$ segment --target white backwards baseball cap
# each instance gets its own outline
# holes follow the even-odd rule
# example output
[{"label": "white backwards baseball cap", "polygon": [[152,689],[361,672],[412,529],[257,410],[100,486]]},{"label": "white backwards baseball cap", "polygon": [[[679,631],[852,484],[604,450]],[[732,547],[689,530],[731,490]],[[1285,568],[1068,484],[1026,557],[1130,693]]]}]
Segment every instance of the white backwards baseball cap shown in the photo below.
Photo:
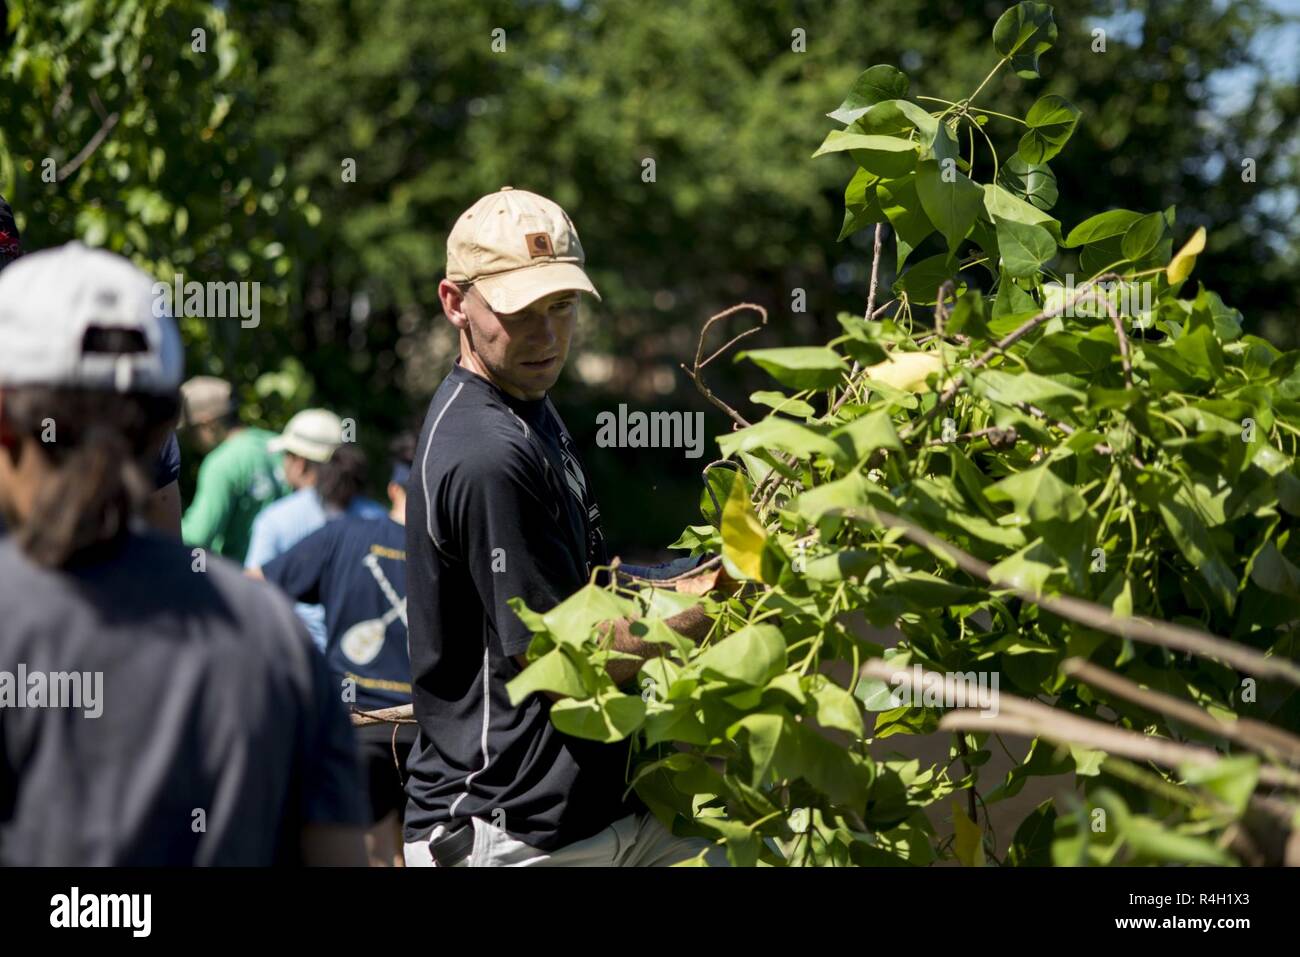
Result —
[{"label": "white backwards baseball cap", "polygon": [[537,194],[507,186],[481,198],[460,216],[448,236],[446,276],[454,282],[474,284],[495,313],[510,314],[522,310],[531,303],[553,293],[571,290],[586,292],[601,299],[582,267],[586,258],[572,221],[557,203]]},{"label": "white backwards baseball cap", "polygon": [[332,412],[318,408],[303,410],[292,417],[281,434],[268,442],[267,447],[270,452],[288,452],[313,462],[322,463],[327,462],[344,439],[341,419]]},{"label": "white backwards baseball cap", "polygon": [[0,275],[0,385],[81,388],[119,393],[137,392],[167,395],[176,393],[183,374],[184,354],[178,327],[154,294],[154,280],[122,256],[73,242],[60,247],[30,254],[13,262]]}]

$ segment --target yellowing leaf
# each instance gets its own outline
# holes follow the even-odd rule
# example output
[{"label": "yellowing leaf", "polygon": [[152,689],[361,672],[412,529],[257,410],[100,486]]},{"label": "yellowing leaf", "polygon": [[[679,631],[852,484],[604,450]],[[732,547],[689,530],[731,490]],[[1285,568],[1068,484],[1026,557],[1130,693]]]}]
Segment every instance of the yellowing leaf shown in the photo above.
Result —
[{"label": "yellowing leaf", "polygon": [[744,480],[735,480],[731,485],[728,497],[723,506],[721,527],[723,560],[725,569],[734,579],[761,580],[761,556],[766,537],[766,530],[758,520],[751,505]]},{"label": "yellowing leaf", "polygon": [[933,352],[902,352],[894,353],[884,361],[868,367],[864,370],[866,378],[888,385],[900,390],[916,393],[925,393],[930,390],[926,382],[926,376],[942,369],[943,364],[940,356]]},{"label": "yellowing leaf", "polygon": [[965,866],[980,867],[986,865],[982,840],[982,831],[978,825],[966,816],[958,801],[954,799],[952,803],[954,831],[954,849],[960,863]]},{"label": "yellowing leaf", "polygon": [[1194,234],[1172,259],[1166,270],[1167,281],[1172,285],[1183,281],[1189,276],[1195,265],[1197,255],[1204,250],[1207,234],[1204,227],[1198,227]]}]

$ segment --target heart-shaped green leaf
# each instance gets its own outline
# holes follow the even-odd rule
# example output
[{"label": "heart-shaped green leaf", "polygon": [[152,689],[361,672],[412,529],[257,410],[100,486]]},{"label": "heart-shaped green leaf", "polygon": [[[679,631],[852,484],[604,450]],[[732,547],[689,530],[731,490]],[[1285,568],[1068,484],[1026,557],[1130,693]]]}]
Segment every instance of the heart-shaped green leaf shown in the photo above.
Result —
[{"label": "heart-shaped green leaf", "polygon": [[1003,13],[996,22],[992,33],[995,50],[1009,59],[1011,66],[1019,76],[1026,78],[1038,77],[1038,57],[1053,45],[1057,38],[1058,32],[1054,21],[1052,8],[1048,3],[1021,2]]},{"label": "heart-shaped green leaf", "polygon": [[1026,116],[1026,123],[1029,128],[1019,141],[1018,154],[1027,164],[1042,164],[1059,153],[1072,134],[1079,120],[1080,111],[1061,96],[1052,94],[1041,98],[1033,105]]},{"label": "heart-shaped green leaf", "polygon": [[1008,275],[1017,278],[1034,276],[1042,266],[1054,258],[1057,252],[1057,246],[1049,231],[1039,226],[1000,218],[995,218],[997,236],[1002,264]]},{"label": "heart-shaped green leaf", "polygon": [[969,232],[983,209],[984,193],[982,189],[955,168],[955,164],[927,160],[918,164],[916,179],[917,194],[927,217],[944,236],[951,252],[956,252],[961,242]]},{"label": "heart-shaped green leaf", "polygon": [[875,104],[886,100],[899,99],[907,95],[909,78],[894,66],[886,64],[877,64],[864,71],[856,78],[852,87],[839,107],[827,116],[847,124],[851,123]]}]

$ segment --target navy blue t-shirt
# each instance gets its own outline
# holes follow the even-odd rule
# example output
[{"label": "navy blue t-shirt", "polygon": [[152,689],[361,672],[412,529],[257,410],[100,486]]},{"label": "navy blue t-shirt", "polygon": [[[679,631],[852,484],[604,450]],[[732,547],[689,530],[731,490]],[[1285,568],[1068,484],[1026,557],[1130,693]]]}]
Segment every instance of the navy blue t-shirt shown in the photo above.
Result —
[{"label": "navy blue t-shirt", "polygon": [[175,433],[171,433],[160,451],[159,457],[155,465],[154,476],[155,489],[161,489],[178,480],[180,474],[181,460],[179,444]]},{"label": "navy blue t-shirt", "polygon": [[342,516],[331,521],[261,568],[263,575],[297,601],[324,605],[327,631],[326,659],[337,681],[354,680],[357,708],[367,710],[411,703],[411,678],[406,617],[406,548],[404,527],[387,516],[377,520]]},{"label": "navy blue t-shirt", "polygon": [[646,809],[635,793],[627,796],[630,741],[611,744],[566,735],[551,722],[551,699],[539,692],[513,703],[505,686],[523,670],[516,657],[528,650],[533,634],[508,603],[517,596],[535,613],[547,612],[586,585],[593,570],[608,564],[597,502],[573,442],[549,399],[521,400],[506,393],[487,380],[457,364],[443,382],[430,404],[407,490],[407,539],[411,609],[410,644],[414,714],[421,729],[408,759],[407,806],[403,832],[408,843],[424,839],[436,825],[477,817],[492,821],[523,843],[548,851],[591,837],[614,821]]},{"label": "navy blue t-shirt", "polygon": [[[354,735],[329,671],[288,602],[272,588],[248,580],[237,566],[214,555],[197,574],[189,547],[158,534],[126,535],[115,550],[106,546],[58,570],[30,562],[9,540],[0,540],[0,672],[51,676],[37,687],[54,694],[56,674],[85,678],[61,698],[75,707],[0,707],[0,866],[257,866],[298,862],[301,830],[307,824],[364,826],[370,820]],[[58,703],[41,690],[41,702]]]}]

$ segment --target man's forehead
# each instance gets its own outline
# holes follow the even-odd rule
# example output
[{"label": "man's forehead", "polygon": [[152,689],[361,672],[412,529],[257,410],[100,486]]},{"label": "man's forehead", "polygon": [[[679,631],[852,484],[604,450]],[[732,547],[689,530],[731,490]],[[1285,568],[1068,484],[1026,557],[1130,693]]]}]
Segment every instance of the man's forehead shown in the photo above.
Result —
[{"label": "man's forehead", "polygon": [[576,299],[579,294],[579,290],[561,290],[535,300],[531,305],[547,304],[568,299]]}]

